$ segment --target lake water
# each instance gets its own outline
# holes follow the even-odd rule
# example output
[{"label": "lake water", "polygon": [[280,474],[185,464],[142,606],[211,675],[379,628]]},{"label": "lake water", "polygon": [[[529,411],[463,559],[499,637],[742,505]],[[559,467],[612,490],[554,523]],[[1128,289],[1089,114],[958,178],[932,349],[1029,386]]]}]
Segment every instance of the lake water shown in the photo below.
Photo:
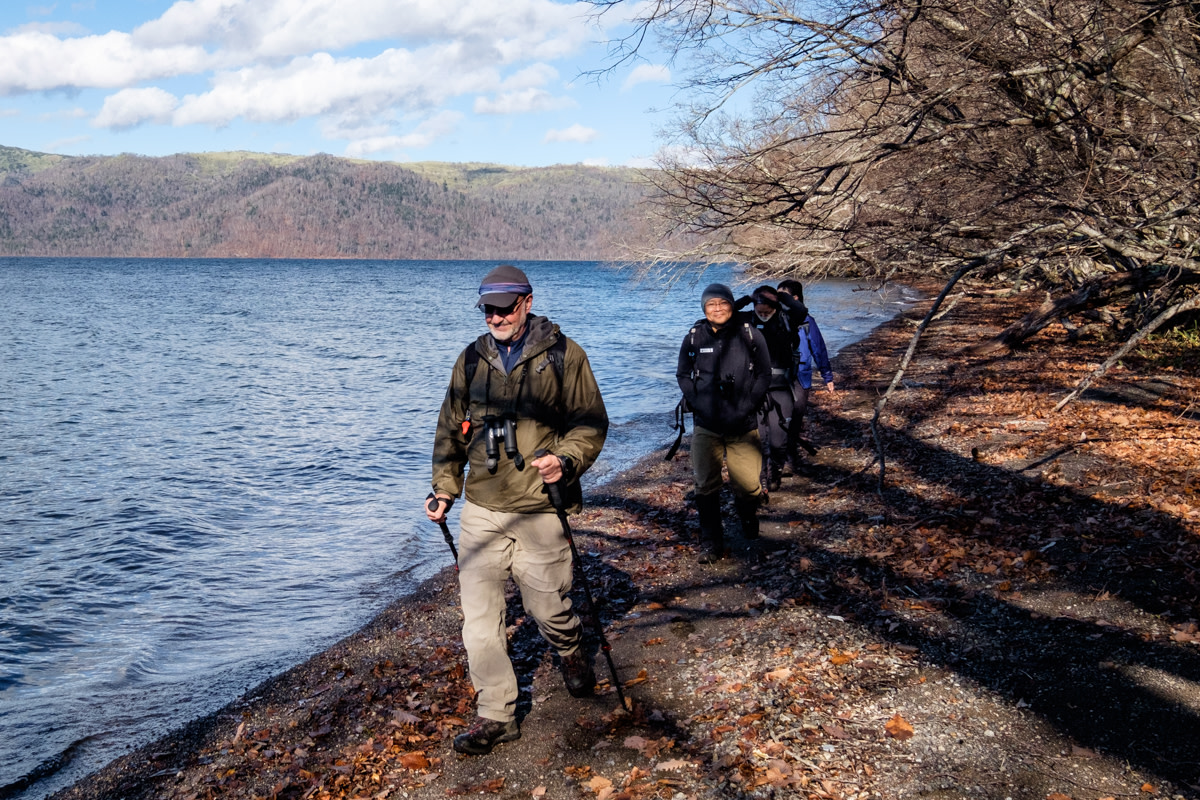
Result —
[{"label": "lake water", "polygon": [[[391,601],[451,561],[439,531],[420,512],[428,490],[433,426],[455,356],[484,326],[474,306],[479,280],[495,262],[50,259],[0,259],[0,788],[0,797],[40,798],[193,717],[205,714],[358,628]],[[673,375],[680,340],[699,313],[699,288],[714,279],[738,285],[730,268],[711,269],[696,282],[664,288],[590,262],[521,262],[535,286],[534,312],[549,316],[587,350],[610,413],[613,428],[601,460],[584,481],[591,486],[673,439],[670,423],[678,392]],[[904,298],[826,282],[808,287],[805,297],[833,352],[897,313]],[[64,752],[71,754],[61,769],[19,791],[13,784]]]}]

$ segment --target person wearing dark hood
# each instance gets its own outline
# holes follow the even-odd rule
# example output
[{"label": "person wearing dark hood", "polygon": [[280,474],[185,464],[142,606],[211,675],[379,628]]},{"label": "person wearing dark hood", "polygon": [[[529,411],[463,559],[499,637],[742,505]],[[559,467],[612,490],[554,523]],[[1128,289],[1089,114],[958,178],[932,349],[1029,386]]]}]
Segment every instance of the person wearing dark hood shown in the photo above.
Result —
[{"label": "person wearing dark hood", "polygon": [[820,331],[804,302],[802,283],[793,279],[787,279],[779,282],[777,296],[787,315],[790,327],[793,333],[793,356],[795,367],[795,377],[791,387],[794,398],[793,408],[788,430],[787,452],[794,471],[799,472],[804,458],[800,455],[804,415],[808,404],[814,370],[820,374],[829,393],[836,393],[832,370],[826,346]]},{"label": "person wearing dark hood", "polygon": [[724,557],[724,530],[720,509],[722,463],[727,467],[735,497],[735,506],[744,538],[753,539],[759,536],[758,508],[768,499],[760,481],[762,455],[756,415],[770,384],[771,364],[767,344],[760,332],[734,311],[733,292],[724,284],[711,284],[702,293],[701,302],[705,317],[697,321],[682,342],[675,376],[686,402],[695,417],[690,454],[695,484],[695,500],[701,531],[701,561],[706,564]]},{"label": "person wearing dark hood", "polygon": [[432,491],[424,513],[434,522],[443,523],[453,500],[465,491],[466,501],[461,514],[458,559],[464,642],[477,704],[477,719],[453,741],[454,750],[469,755],[484,755],[500,743],[521,737],[515,711],[519,687],[507,649],[505,586],[510,576],[518,583],[524,607],[560,659],[560,667],[571,696],[590,696],[595,686],[594,668],[582,648],[582,627],[568,596],[573,577],[572,553],[545,485],[560,482],[566,512],[578,512],[583,501],[578,479],[593,463],[605,442],[608,424],[605,406],[585,352],[547,318],[531,314],[533,290],[525,273],[511,265],[500,265],[483,279],[478,303],[488,330],[458,355],[439,416],[433,454]]},{"label": "person wearing dark hood", "polygon": [[793,413],[794,397],[792,387],[795,370],[793,356],[795,333],[791,328],[788,315],[782,311],[776,289],[767,285],[757,287],[744,302],[753,307],[746,317],[754,327],[762,333],[770,355],[771,375],[767,393],[758,415],[758,428],[767,456],[765,466],[765,484],[770,492],[780,487],[783,470],[788,457],[789,423]]}]

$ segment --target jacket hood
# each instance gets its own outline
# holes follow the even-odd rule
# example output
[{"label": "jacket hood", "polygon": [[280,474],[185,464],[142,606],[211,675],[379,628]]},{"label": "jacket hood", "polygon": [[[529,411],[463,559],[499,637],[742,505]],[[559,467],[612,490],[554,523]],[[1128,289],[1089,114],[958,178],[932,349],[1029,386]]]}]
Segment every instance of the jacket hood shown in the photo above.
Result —
[{"label": "jacket hood", "polygon": [[[530,315],[527,319],[527,327],[523,352],[519,363],[523,362],[542,353],[552,345],[561,333],[558,325],[544,316]],[[498,362],[499,358],[499,351],[495,340],[490,331],[478,336],[476,343],[477,349],[481,356],[491,361]]]}]

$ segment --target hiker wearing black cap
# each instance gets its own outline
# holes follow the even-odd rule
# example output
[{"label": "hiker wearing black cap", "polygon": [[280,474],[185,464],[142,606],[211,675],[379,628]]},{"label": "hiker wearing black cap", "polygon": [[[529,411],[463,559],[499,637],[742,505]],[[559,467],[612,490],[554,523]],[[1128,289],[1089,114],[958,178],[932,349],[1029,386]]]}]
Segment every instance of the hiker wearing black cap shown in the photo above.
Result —
[{"label": "hiker wearing black cap", "polygon": [[826,346],[820,331],[804,302],[802,283],[793,279],[785,279],[778,284],[777,296],[787,315],[789,326],[793,332],[793,359],[795,366],[795,376],[791,386],[794,400],[791,420],[788,427],[788,458],[792,464],[793,471],[798,472],[802,469],[803,459],[800,453],[804,417],[808,404],[814,370],[820,374],[829,393],[835,393],[832,369]]},{"label": "hiker wearing black cap", "polygon": [[757,509],[767,498],[760,481],[762,456],[756,416],[770,383],[771,365],[766,342],[760,332],[734,312],[734,297],[728,286],[714,283],[705,289],[701,298],[705,318],[697,321],[682,342],[677,368],[677,380],[695,423],[690,447],[702,543],[701,561],[707,563],[724,557],[724,536],[719,494],[722,483],[722,462],[727,467],[735,496],[735,505],[744,537],[751,539],[758,537]]},{"label": "hiker wearing black cap", "polygon": [[456,751],[475,756],[490,752],[496,744],[520,738],[515,710],[519,687],[507,649],[504,590],[509,576],[517,582],[524,606],[558,656],[568,691],[578,697],[591,695],[596,684],[592,663],[582,650],[582,627],[568,596],[573,576],[572,553],[545,485],[559,483],[566,512],[578,512],[583,501],[578,479],[593,463],[604,444],[608,423],[605,407],[585,352],[546,317],[531,315],[533,289],[526,275],[514,266],[502,264],[482,279],[479,301],[488,330],[458,356],[439,417],[433,455],[432,494],[425,511],[431,521],[443,523],[453,499],[466,492],[460,519],[458,558],[464,641],[477,704],[477,720],[453,741]]}]

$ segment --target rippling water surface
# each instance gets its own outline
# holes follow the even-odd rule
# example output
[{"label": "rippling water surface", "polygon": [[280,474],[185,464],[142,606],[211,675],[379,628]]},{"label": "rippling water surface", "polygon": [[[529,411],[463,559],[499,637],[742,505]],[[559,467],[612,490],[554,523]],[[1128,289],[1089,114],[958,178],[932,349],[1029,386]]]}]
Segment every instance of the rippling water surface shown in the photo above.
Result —
[{"label": "rippling water surface", "polygon": [[[419,507],[428,489],[433,426],[455,356],[484,326],[473,306],[478,282],[492,262],[35,259],[0,260],[0,787],[46,772],[16,797],[40,798],[188,719],[210,711],[350,632],[450,560],[437,528],[426,522]],[[678,396],[673,373],[680,340],[699,314],[698,286],[635,285],[628,276],[589,262],[522,263],[535,286],[535,313],[547,314],[587,350],[614,423],[605,454],[585,481],[594,484],[672,438],[668,420]],[[805,296],[834,352],[897,312],[899,299],[841,284],[810,285]],[[715,269],[700,280],[735,281],[728,269]]]}]

